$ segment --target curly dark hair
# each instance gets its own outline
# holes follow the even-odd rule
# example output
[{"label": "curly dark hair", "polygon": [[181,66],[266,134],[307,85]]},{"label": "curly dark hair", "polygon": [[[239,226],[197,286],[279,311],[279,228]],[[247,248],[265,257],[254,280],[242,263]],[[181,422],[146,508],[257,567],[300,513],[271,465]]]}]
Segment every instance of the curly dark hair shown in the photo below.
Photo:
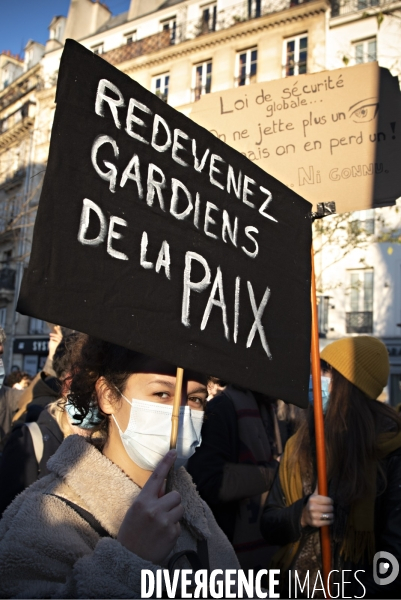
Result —
[{"label": "curly dark hair", "polygon": [[78,338],[79,334],[75,332],[68,335],[64,337],[58,345],[55,351],[53,358],[53,368],[55,372],[58,379],[60,380],[64,379],[66,375],[70,372],[71,368],[71,353],[74,346],[75,342]]},{"label": "curly dark hair", "polygon": [[71,368],[71,375],[67,381],[67,400],[76,410],[75,418],[82,422],[89,413],[97,412],[96,418],[93,422],[93,432],[103,432],[104,442],[107,438],[108,430],[108,415],[102,413],[97,404],[96,383],[100,377],[104,377],[116,402],[120,402],[127,380],[132,374],[141,370],[149,360],[148,356],[112,343],[95,338],[85,334],[77,334],[70,350]]},{"label": "curly dark hair", "polygon": [[7,375],[6,376],[4,380],[4,385],[12,388],[16,383],[20,383],[23,379],[28,379],[30,382],[32,379],[31,375],[29,373],[18,370],[14,371],[13,371]]},{"label": "curly dark hair", "polygon": [[[100,377],[104,378],[115,402],[120,404],[128,378],[134,373],[145,371],[149,368],[150,357],[135,351],[83,334],[76,334],[74,342],[69,349],[69,354],[71,362],[71,375],[66,379],[65,394],[69,403],[73,405],[76,410],[74,418],[82,422],[87,415],[91,415],[92,434],[96,434],[94,443],[100,445],[107,440],[108,433],[109,415],[103,414],[97,404],[96,383]],[[205,384],[207,379],[204,375],[187,370],[185,377],[193,377]]]}]

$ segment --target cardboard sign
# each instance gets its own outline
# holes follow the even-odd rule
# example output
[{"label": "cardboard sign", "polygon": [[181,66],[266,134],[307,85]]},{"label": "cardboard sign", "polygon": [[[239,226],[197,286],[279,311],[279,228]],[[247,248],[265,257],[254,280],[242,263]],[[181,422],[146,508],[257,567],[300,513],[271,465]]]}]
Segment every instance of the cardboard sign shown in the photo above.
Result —
[{"label": "cardboard sign", "polygon": [[203,96],[192,108],[190,117],[315,205],[321,202],[335,201],[338,213],[394,204],[401,193],[401,170],[398,165],[401,152],[401,97],[398,79],[374,62],[352,67],[260,83]]},{"label": "cardboard sign", "polygon": [[57,104],[47,169],[36,221],[30,263],[22,284],[18,307],[20,312],[84,332],[184,367],[215,375],[245,387],[301,405],[307,404],[309,373],[310,341],[311,205],[247,159],[81,45],[69,39],[62,56],[56,98]]}]

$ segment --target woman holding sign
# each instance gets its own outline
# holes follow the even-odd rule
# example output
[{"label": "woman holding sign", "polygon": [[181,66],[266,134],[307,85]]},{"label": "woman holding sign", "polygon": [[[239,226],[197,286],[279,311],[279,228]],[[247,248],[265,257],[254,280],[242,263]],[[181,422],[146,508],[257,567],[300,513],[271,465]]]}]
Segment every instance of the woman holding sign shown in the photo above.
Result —
[{"label": "woman holding sign", "polygon": [[[200,442],[200,433],[207,394],[206,381],[200,374],[186,371],[183,385],[177,451],[169,451],[172,407],[175,385],[175,367],[116,345],[82,335],[76,343],[68,402],[75,407],[76,418],[84,419],[96,409],[99,414],[92,439],[75,436],[68,437],[48,463],[50,474],[33,485],[20,495],[5,512],[0,524],[0,597],[95,598],[151,597],[163,588],[162,577],[154,577],[159,569],[238,569],[238,563],[231,545],[218,527],[209,508],[200,498],[187,472],[181,468]],[[165,479],[173,466],[172,491],[165,491]],[[181,581],[175,581],[176,593],[180,592]]]},{"label": "woman holding sign", "polygon": [[[275,558],[290,597],[300,597],[299,581],[303,585],[307,573],[311,587],[322,589],[320,548],[318,532],[320,527],[331,524],[333,562],[330,586],[333,597],[400,598],[401,582],[398,571],[401,558],[401,419],[393,409],[377,400],[388,380],[389,364],[387,349],[381,341],[371,336],[360,336],[341,339],[326,346],[320,356],[330,365],[330,393],[325,413],[325,433],[328,463],[329,497],[319,495],[316,486],[313,422],[305,423],[287,443],[278,474],[266,504],[261,524],[262,534],[271,542],[283,546]],[[388,559],[387,567],[392,566],[386,577],[378,561]]]}]

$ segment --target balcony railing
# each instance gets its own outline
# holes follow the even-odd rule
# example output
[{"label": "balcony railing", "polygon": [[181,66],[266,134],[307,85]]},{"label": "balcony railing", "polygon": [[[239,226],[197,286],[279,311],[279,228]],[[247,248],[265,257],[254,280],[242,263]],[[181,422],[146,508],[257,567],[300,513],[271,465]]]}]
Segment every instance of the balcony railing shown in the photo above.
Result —
[{"label": "balcony railing", "polygon": [[32,73],[24,73],[7,87],[6,89],[0,92],[0,110],[1,110],[13,103],[17,102],[21,98],[29,93],[41,84],[41,78],[39,74],[40,64],[38,64],[32,69]]},{"label": "balcony railing", "polygon": [[161,49],[169,47],[171,44],[170,30],[164,30],[158,33],[121,46],[112,50],[105,52],[100,56],[112,64],[118,64],[137,57],[155,52]]},{"label": "balcony railing", "polygon": [[170,46],[208,34],[235,26],[241,23],[306,3],[309,0],[268,0],[252,1],[247,0],[231,5],[216,12],[216,18],[210,18],[207,22],[203,17],[193,20],[187,20],[177,21],[173,29],[166,28],[155,34],[126,44],[102,54],[102,58],[113,64],[118,64],[136,57],[145,55]]},{"label": "balcony railing", "polygon": [[297,0],[254,0],[253,2],[249,0],[230,5],[218,11],[215,19],[206,22],[201,18],[194,20],[190,20],[181,24],[177,29],[177,42],[195,38],[202,35],[236,26],[240,23],[259,18],[263,16],[284,10],[302,3]]},{"label": "balcony railing", "polygon": [[202,85],[196,86],[197,87],[191,89],[191,93],[192,95],[193,101],[198,101],[204,95],[210,93],[211,89],[211,81],[209,81],[206,85]]},{"label": "balcony railing", "polygon": [[382,7],[389,4],[394,4],[394,0],[333,0],[332,4],[332,8],[331,17],[341,16],[358,12],[362,11],[366,11],[372,8]]},{"label": "balcony railing", "polygon": [[168,91],[163,93],[159,90],[158,89],[155,93],[158,98],[159,98],[166,103],[168,102]]},{"label": "balcony railing", "polygon": [[351,333],[366,334],[373,333],[373,311],[354,311],[352,312],[346,312],[346,333]]},{"label": "balcony railing", "polygon": [[28,101],[15,111],[0,121],[0,134],[4,133],[10,130],[17,125],[26,118],[33,116],[34,106],[34,102]]}]

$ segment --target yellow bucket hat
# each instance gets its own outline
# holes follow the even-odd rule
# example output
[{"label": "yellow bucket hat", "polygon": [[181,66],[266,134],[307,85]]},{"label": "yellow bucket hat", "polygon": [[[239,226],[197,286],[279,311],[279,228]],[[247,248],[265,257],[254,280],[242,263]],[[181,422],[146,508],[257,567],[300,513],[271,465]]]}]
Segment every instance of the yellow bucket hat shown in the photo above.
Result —
[{"label": "yellow bucket hat", "polygon": [[321,353],[321,358],[327,362],[347,379],[366,394],[370,399],[377,399],[380,394],[387,383],[389,375],[389,362],[388,353],[385,345],[378,339],[372,336],[363,335],[363,336],[344,338],[334,342],[325,347]]}]

